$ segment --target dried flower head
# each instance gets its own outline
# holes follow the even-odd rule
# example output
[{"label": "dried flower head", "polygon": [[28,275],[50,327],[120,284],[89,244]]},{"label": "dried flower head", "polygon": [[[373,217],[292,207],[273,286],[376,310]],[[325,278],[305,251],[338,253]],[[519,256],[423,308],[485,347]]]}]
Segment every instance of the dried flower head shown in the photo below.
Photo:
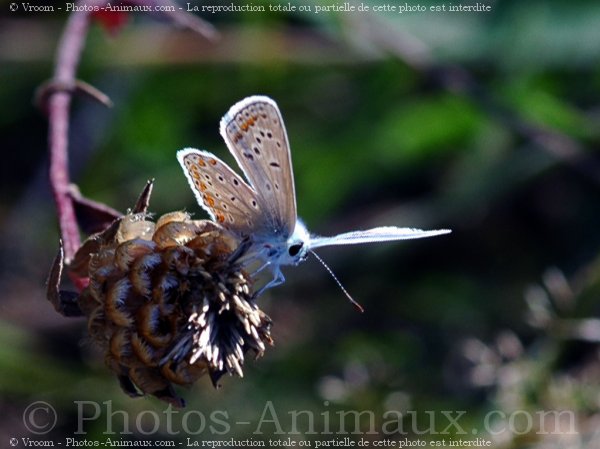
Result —
[{"label": "dried flower head", "polygon": [[246,247],[215,222],[204,220],[194,221],[184,212],[175,212],[161,217],[154,224],[145,213],[125,215],[103,232],[90,237],[79,250],[69,268],[76,276],[89,278],[89,284],[82,292],[77,301],[80,310],[88,319],[90,338],[103,349],[107,365],[117,374],[125,392],[132,396],[149,393],[178,406],[183,406],[183,400],[175,394],[172,384],[189,385],[207,373],[215,384],[224,373],[241,375],[245,354],[250,350],[258,356],[264,354],[265,343],[271,343],[269,318],[254,302],[251,278],[237,262]]}]

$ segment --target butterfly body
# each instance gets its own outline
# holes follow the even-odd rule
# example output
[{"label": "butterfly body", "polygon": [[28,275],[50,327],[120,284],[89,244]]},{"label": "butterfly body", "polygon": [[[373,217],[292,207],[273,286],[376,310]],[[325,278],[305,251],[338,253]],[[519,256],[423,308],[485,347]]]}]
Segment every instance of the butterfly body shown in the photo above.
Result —
[{"label": "butterfly body", "polygon": [[306,227],[297,217],[295,190],[289,143],[279,108],[273,100],[264,96],[251,96],[235,104],[221,120],[220,131],[230,151],[245,175],[246,181],[212,153],[191,148],[180,150],[177,157],[200,205],[208,212],[211,218],[242,239],[250,239],[250,245],[243,258],[248,264],[257,263],[256,273],[268,268],[274,277],[261,291],[284,282],[281,265],[299,265],[313,249],[324,246],[390,241],[425,237],[449,233],[446,229],[429,231],[389,226],[350,232],[331,237],[311,236]]}]

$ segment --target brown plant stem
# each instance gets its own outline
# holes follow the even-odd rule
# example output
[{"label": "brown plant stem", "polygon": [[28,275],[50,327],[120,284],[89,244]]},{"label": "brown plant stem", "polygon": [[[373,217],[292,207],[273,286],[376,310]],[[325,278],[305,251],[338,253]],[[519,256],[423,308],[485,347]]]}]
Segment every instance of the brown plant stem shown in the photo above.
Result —
[{"label": "brown plant stem", "polygon": [[[76,205],[80,203],[106,216],[115,213],[109,207],[74,196],[69,174],[69,123],[71,98],[74,93],[84,93],[106,105],[111,106],[110,99],[92,86],[76,79],[76,72],[84,46],[91,19],[91,10],[95,6],[104,7],[106,0],[86,0],[86,11],[76,11],[70,15],[58,45],[55,69],[53,78],[38,89],[37,100],[48,115],[49,125],[49,178],[56,206],[65,264],[68,265],[81,245],[80,230],[76,215]],[[186,12],[166,15],[173,23],[186,27],[210,39],[216,38],[217,32],[210,24]],[[70,272],[71,279],[80,290],[87,284],[87,280],[78,278]],[[153,5],[157,0],[132,0],[132,3]]]},{"label": "brown plant stem", "polygon": [[69,116],[72,92],[75,88],[76,80],[75,75],[89,26],[91,15],[87,12],[74,12],[70,16],[58,46],[55,71],[52,83],[66,87],[62,89],[57,89],[48,93],[46,105],[49,123],[49,141],[50,163],[49,172],[50,182],[56,205],[60,231],[63,242],[65,260],[67,264],[71,261],[81,242],[73,203],[71,195],[68,156],[68,150]]}]

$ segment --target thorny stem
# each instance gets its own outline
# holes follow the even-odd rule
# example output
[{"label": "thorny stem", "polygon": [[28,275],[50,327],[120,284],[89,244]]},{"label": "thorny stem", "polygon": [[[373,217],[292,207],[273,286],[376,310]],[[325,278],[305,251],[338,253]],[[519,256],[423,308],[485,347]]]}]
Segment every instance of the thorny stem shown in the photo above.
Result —
[{"label": "thorny stem", "polygon": [[[80,245],[79,227],[76,219],[74,205],[70,195],[70,183],[68,157],[69,114],[71,101],[72,89],[50,91],[47,101],[47,109],[49,122],[50,182],[57,209],[60,231],[63,240],[66,263],[70,262]],[[75,74],[80,58],[90,21],[90,14],[86,12],[73,12],[69,18],[59,44],[56,59],[56,65],[53,82],[65,86],[74,86],[76,81]]]},{"label": "thorny stem", "polygon": [[[105,104],[111,102],[108,98],[91,86],[76,79],[76,72],[89,28],[91,14],[86,7],[86,11],[74,12],[70,15],[58,46],[54,76],[48,85],[41,89],[40,96],[48,115],[49,125],[49,151],[50,155],[49,172],[50,183],[57,210],[60,232],[64,250],[64,261],[68,265],[81,245],[79,225],[76,218],[73,191],[70,181],[68,152],[69,140],[69,124],[71,97],[75,91],[84,91]],[[217,32],[210,24],[190,14],[177,12],[166,17],[174,23],[186,27],[210,39],[217,38]],[[88,0],[86,6],[104,6],[107,0]],[[74,283],[80,289],[85,286],[85,280],[71,276]],[[142,4],[146,3],[153,4],[155,0],[130,0],[134,3]]]}]

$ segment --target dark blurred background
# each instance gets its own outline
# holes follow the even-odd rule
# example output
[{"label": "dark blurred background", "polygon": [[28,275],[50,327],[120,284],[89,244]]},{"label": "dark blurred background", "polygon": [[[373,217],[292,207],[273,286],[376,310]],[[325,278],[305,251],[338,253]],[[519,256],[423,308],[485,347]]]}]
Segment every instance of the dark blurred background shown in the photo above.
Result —
[{"label": "dark blurred background", "polygon": [[[225,437],[268,439],[276,429],[271,422],[263,425],[263,435],[253,433],[268,401],[272,401],[287,435],[290,428],[288,410],[308,410],[317,416],[317,433],[325,412],[372,410],[379,431],[389,409],[405,413],[405,434],[392,434],[393,439],[487,438],[496,447],[597,447],[600,424],[600,155],[600,2],[497,0],[486,13],[228,13],[200,15],[222,32],[215,44],[190,31],[179,30],[157,17],[134,13],[116,34],[96,23],[91,28],[77,75],[112,97],[112,110],[83,97],[73,100],[70,139],[71,176],[84,195],[123,211],[131,207],[148,177],[157,179],[150,209],[158,214],[185,208],[204,218],[174,156],[177,150],[189,146],[205,149],[234,164],[218,133],[219,119],[233,103],[253,93],[268,95],[279,103],[291,141],[299,214],[313,233],[327,235],[384,224],[426,228],[452,228],[450,236],[399,243],[325,249],[318,251],[366,312],[359,314],[315,259],[285,271],[288,282],[262,296],[261,305],[273,319],[275,345],[259,360],[246,363],[245,378],[225,378],[217,392],[205,378],[183,393],[190,409],[208,415],[215,410],[228,411],[231,421],[251,421],[253,425],[235,425]],[[144,437],[148,412],[163,413],[165,405],[154,399],[128,399],[87,339],[84,320],[60,317],[45,299],[44,284],[59,238],[47,174],[47,120],[32,104],[35,88],[52,76],[54,53],[68,14],[12,12],[2,3],[0,19],[0,143],[2,149],[0,205],[0,435],[3,447],[10,437],[32,436],[23,425],[23,411],[31,403],[42,399],[58,410],[58,425],[45,438],[73,437],[78,421],[76,401],[95,401],[102,407],[103,417],[85,423],[86,439],[106,438],[106,402],[130,416],[130,438]],[[575,418],[575,429],[559,419],[551,423],[566,431],[548,432],[520,417],[515,431],[488,432],[483,423],[490,412],[540,411],[569,410]],[[466,434],[451,426],[447,434],[442,410],[467,411],[461,421]],[[186,431],[171,436],[163,421],[151,438],[185,441]],[[428,410],[438,413],[437,432],[417,433],[429,425]],[[293,439],[320,439],[302,429]],[[411,425],[409,410],[421,417],[417,430]],[[380,439],[380,434],[350,434],[352,438]],[[123,432],[121,417],[116,417],[112,431]],[[196,439],[215,439],[208,429]],[[371,430],[366,419],[360,431]]]}]

